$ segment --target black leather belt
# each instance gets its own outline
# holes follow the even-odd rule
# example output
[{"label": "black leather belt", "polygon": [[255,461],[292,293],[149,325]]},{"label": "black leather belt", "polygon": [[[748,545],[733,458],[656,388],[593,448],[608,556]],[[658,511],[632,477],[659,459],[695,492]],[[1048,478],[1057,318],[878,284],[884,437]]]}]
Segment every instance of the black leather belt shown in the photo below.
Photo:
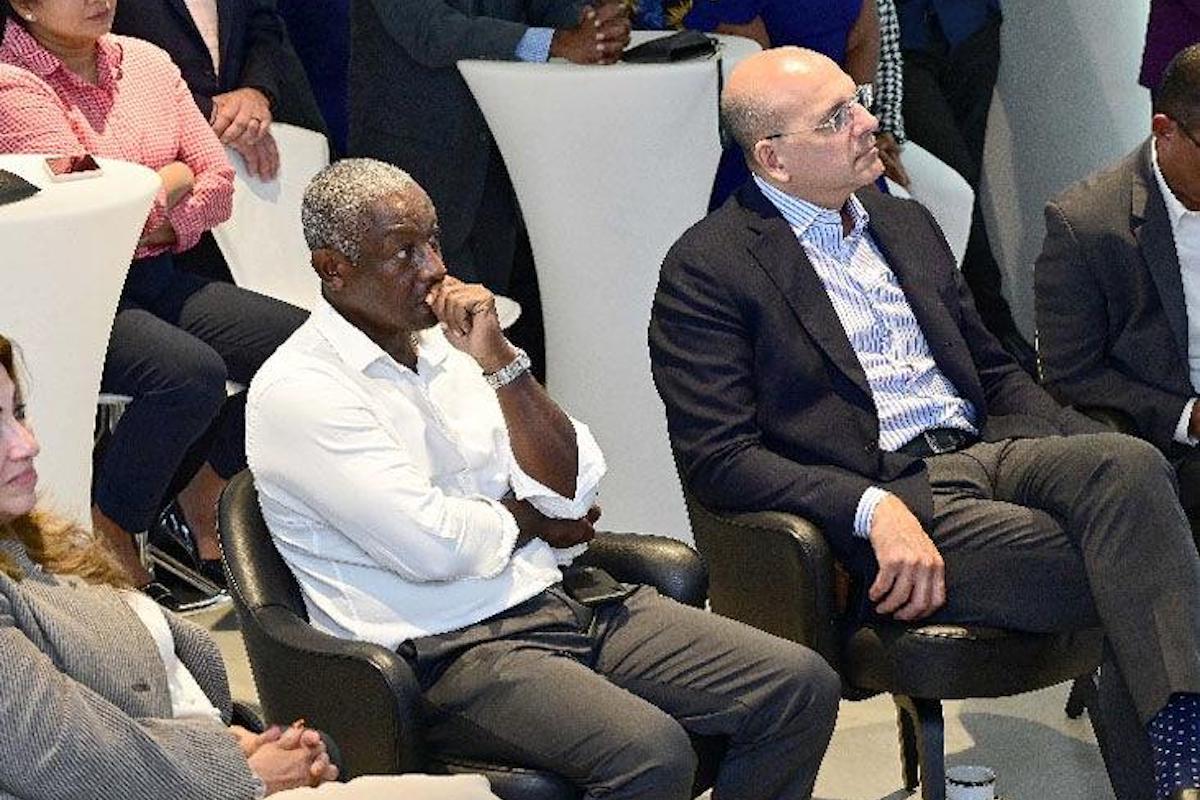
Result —
[{"label": "black leather belt", "polygon": [[897,452],[921,458],[926,458],[931,456],[959,451],[979,441],[979,437],[967,431],[953,428],[933,428],[925,431],[900,447]]}]

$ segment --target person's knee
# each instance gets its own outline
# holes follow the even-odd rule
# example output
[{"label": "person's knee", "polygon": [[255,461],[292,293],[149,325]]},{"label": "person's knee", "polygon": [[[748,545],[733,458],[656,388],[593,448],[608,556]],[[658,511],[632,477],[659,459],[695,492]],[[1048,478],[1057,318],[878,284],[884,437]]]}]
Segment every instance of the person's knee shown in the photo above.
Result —
[{"label": "person's knee", "polygon": [[640,734],[627,744],[609,764],[622,775],[618,779],[630,792],[630,796],[665,798],[689,798],[697,765],[697,758],[689,736],[680,724],[666,714],[661,714],[652,722],[641,727]]},{"label": "person's knee", "polygon": [[1116,433],[1096,434],[1097,448],[1099,452],[1097,468],[1111,475],[1112,479],[1124,486],[1132,487],[1144,482],[1153,484],[1165,481],[1169,483],[1174,481],[1174,470],[1160,451],[1150,443],[1132,436]]},{"label": "person's knee", "polygon": [[183,414],[210,419],[216,415],[226,398],[227,369],[221,357],[209,347],[196,348],[187,361],[181,363],[174,390],[171,394],[172,404],[178,407]]},{"label": "person's knee", "polygon": [[816,652],[798,645],[789,648],[791,652],[784,662],[786,677],[781,686],[782,695],[772,699],[768,707],[777,713],[790,715],[791,719],[780,721],[793,727],[802,727],[813,732],[832,731],[837,717],[842,688],[841,679],[833,668]]}]

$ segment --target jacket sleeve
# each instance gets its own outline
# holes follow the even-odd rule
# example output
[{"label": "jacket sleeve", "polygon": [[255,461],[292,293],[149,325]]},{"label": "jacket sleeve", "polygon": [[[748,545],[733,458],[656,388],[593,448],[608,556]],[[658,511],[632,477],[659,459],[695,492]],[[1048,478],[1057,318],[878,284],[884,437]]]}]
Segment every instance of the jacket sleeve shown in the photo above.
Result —
[{"label": "jacket sleeve", "polygon": [[36,646],[15,623],[9,598],[0,594],[0,670],[5,676],[5,691],[0,694],[0,749],[6,754],[0,761],[0,790],[26,800],[63,800],[68,798],[117,797],[127,800],[159,800],[170,797],[203,797],[224,800],[251,800],[260,787],[236,741],[223,727],[211,721],[135,719],[92,690],[60,671],[54,662]]},{"label": "jacket sleeve", "polygon": [[454,69],[457,61],[463,59],[515,60],[517,44],[528,28],[527,23],[482,16],[471,16],[440,0],[370,0],[390,37],[413,59],[426,67]]},{"label": "jacket sleeve", "polygon": [[223,659],[213,638],[201,627],[169,611],[163,612],[172,634],[175,650],[180,662],[184,665],[213,705],[221,712],[222,720],[229,725],[232,715],[232,698]]},{"label": "jacket sleeve", "polygon": [[1146,384],[1123,373],[1109,360],[1107,301],[1067,214],[1056,203],[1049,203],[1045,212],[1047,233],[1035,272],[1037,323],[1044,382],[1056,393],[1078,405],[1115,408],[1135,419],[1139,435],[1164,450],[1172,446],[1176,427],[1189,397],[1177,395]]},{"label": "jacket sleeve", "polygon": [[764,442],[757,421],[756,395],[767,388],[756,381],[754,343],[747,316],[738,307],[736,288],[723,285],[699,264],[708,257],[678,244],[667,256],[654,302],[649,332],[653,378],[666,407],[669,432],[685,484],[705,506],[731,511],[772,509],[797,513],[815,522],[845,553],[851,549],[854,514],[861,495],[874,482],[849,470],[825,464],[801,463],[774,452]]},{"label": "jacket sleeve", "polygon": [[284,45],[284,23],[277,10],[275,0],[245,0],[249,4],[247,27],[244,43],[245,51],[239,83],[239,87],[251,87],[261,91],[267,96],[273,110],[280,94],[281,51]]}]

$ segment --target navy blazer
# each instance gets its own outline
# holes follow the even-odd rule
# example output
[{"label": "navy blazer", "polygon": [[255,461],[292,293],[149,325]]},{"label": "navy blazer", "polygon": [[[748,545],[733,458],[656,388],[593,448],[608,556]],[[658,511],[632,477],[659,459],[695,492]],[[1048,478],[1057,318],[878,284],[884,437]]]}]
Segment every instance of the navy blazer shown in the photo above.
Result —
[{"label": "navy blazer", "polygon": [[212,112],[212,96],[243,87],[251,87],[261,90],[274,105],[280,94],[278,69],[284,40],[283,24],[271,0],[217,0],[219,23],[219,75],[214,71],[210,54],[183,0],[119,0],[113,24],[113,32],[147,40],[166,50],[179,68],[198,106],[207,119]]},{"label": "navy blazer", "polygon": [[[879,449],[879,421],[866,376],[821,281],[787,222],[750,180],[718,210],[687,231],[666,256],[654,302],[649,337],[654,381],[666,406],[669,431],[687,486],[709,507],[731,511],[780,510],[798,514],[818,523],[839,559],[859,578],[870,581],[877,568],[870,543],[852,535],[854,513],[865,488],[876,485],[899,496],[927,528],[932,521],[932,495],[922,459]],[[869,232],[893,269],[944,375],[976,409],[983,438],[993,440],[1101,430],[1097,424],[1058,404],[1028,377],[983,326],[948,245],[929,212],[919,204],[864,190],[859,195],[870,216]]]}]

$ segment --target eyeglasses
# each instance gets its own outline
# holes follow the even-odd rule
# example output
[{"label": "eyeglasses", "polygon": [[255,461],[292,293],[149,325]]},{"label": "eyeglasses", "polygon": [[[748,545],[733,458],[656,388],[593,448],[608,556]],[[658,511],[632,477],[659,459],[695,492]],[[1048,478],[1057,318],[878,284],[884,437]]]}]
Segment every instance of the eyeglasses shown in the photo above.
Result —
[{"label": "eyeglasses", "polygon": [[[828,131],[835,134],[843,131],[852,119],[855,105],[861,106],[868,111],[873,107],[873,86],[869,84],[863,84],[856,87],[854,95],[834,110],[823,122],[812,129],[815,132]],[[772,140],[806,132],[798,130],[787,132],[781,132],[762,137],[763,140]]]}]

